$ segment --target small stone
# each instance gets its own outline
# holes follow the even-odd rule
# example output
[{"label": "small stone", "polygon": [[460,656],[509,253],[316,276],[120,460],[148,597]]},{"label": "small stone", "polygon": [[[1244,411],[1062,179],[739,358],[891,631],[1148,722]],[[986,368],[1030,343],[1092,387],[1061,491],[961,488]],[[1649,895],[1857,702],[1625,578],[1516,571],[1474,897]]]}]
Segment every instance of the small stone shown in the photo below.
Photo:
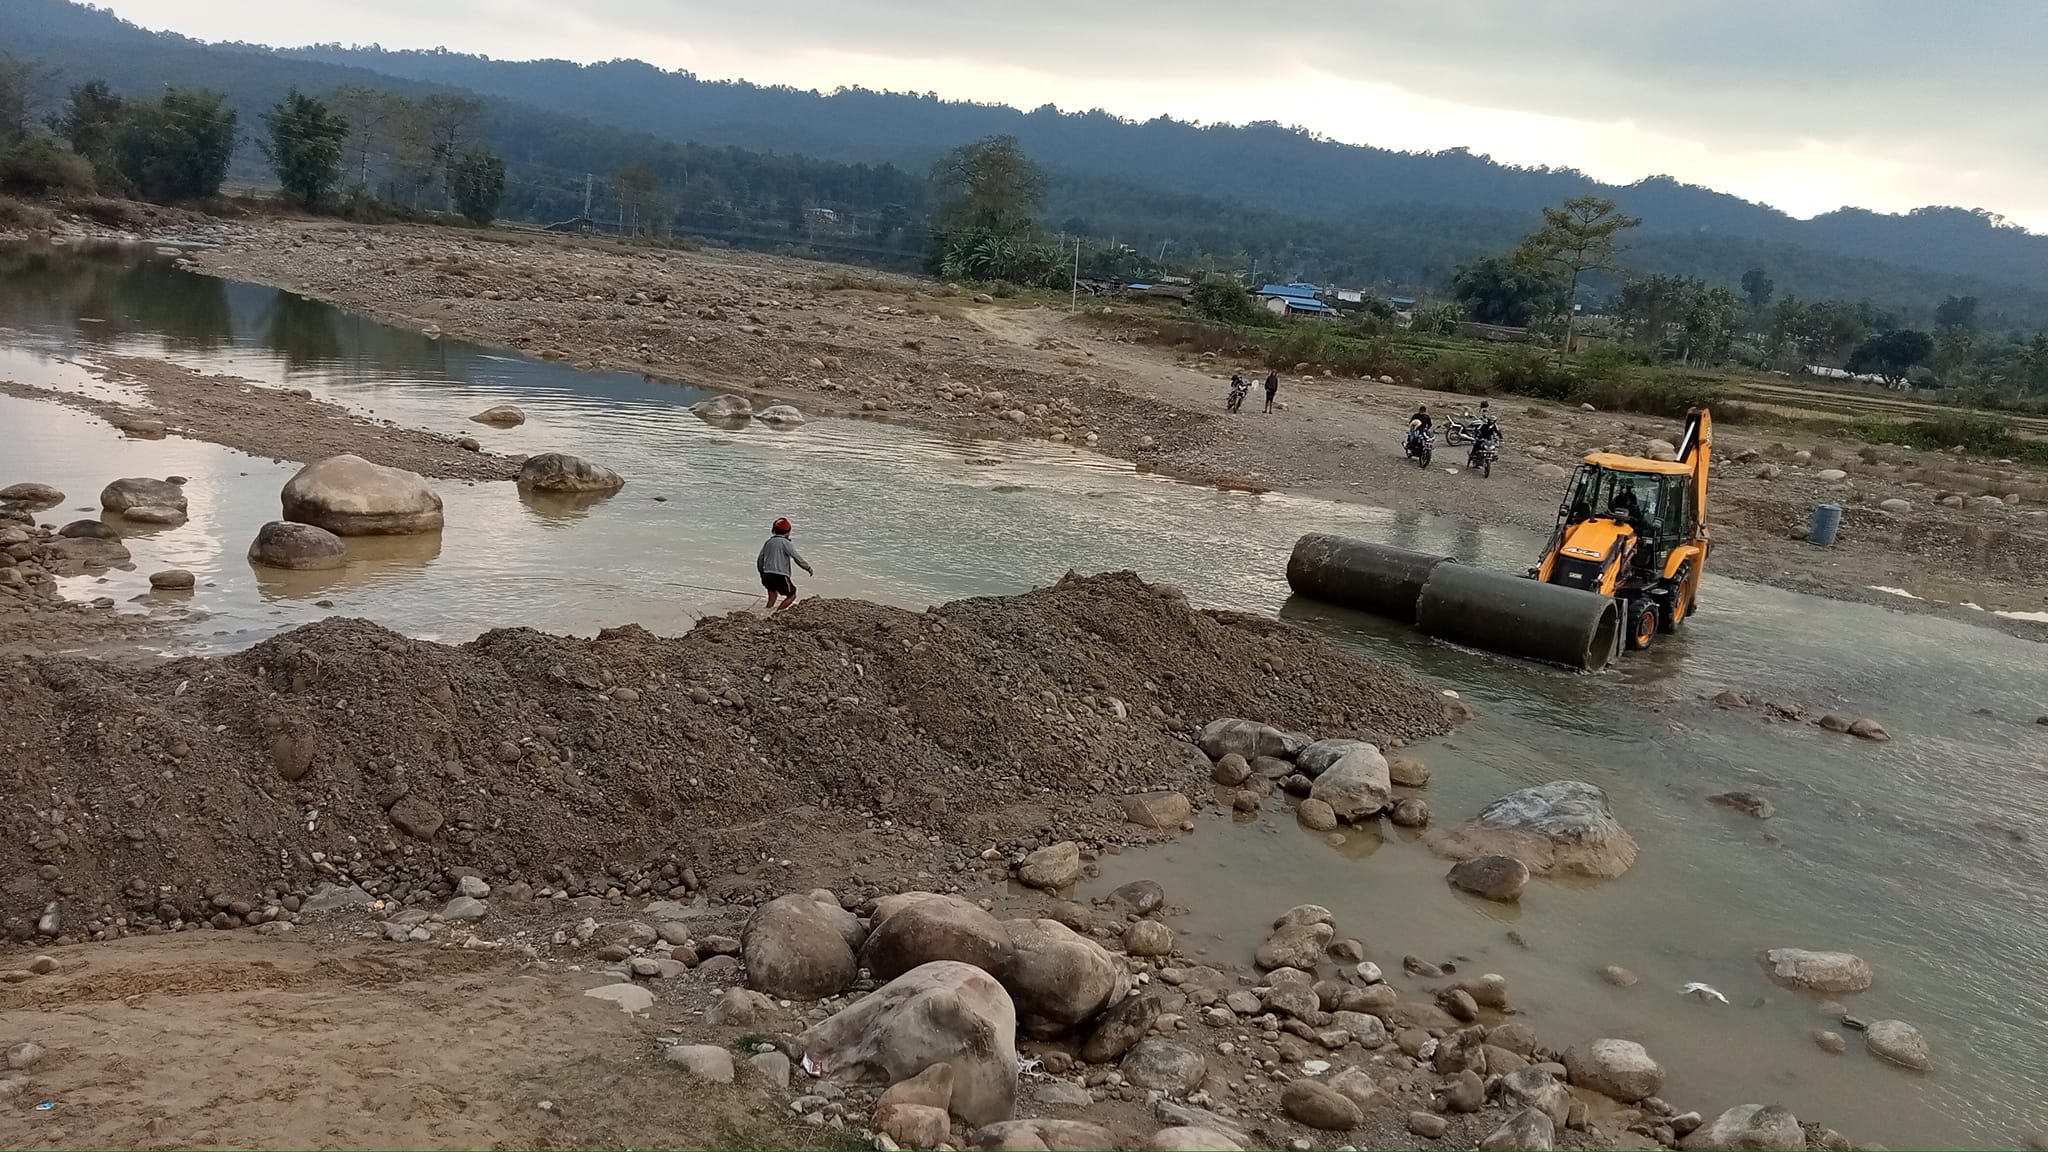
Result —
[{"label": "small stone", "polygon": [[1217,760],[1212,771],[1212,778],[1216,783],[1233,787],[1242,783],[1251,775],[1249,764],[1244,757],[1236,753],[1228,753]]},{"label": "small stone", "polygon": [[1462,988],[1445,988],[1436,998],[1438,1006],[1458,1022],[1469,1023],[1477,1018],[1477,1006],[1472,996]]},{"label": "small stone", "polygon": [[1639,977],[1629,969],[1616,965],[1610,965],[1600,969],[1599,974],[1603,981],[1615,987],[1630,987],[1638,983]]},{"label": "small stone", "polygon": [[1432,817],[1431,809],[1426,801],[1418,797],[1406,797],[1397,801],[1390,813],[1390,820],[1395,826],[1405,828],[1420,828],[1428,826]]},{"label": "small stone", "polygon": [[612,1002],[627,1014],[639,1014],[651,1009],[654,1002],[653,994],[643,987],[630,983],[615,983],[585,990],[583,995]]},{"label": "small stone", "polygon": [[466,875],[459,878],[457,888],[459,895],[473,899],[482,900],[490,895],[490,886],[482,878],[471,875]]},{"label": "small stone", "polygon": [[1852,722],[1848,730],[1850,735],[1877,742],[1889,741],[1890,737],[1883,725],[1874,719],[1862,718]]},{"label": "small stone", "polygon": [[1480,1111],[1484,1107],[1486,1100],[1485,1082],[1476,1071],[1468,1068],[1458,1073],[1441,1095],[1447,1111],[1458,1113],[1472,1113]]},{"label": "small stone", "polygon": [[1337,828],[1338,822],[1335,812],[1327,802],[1311,798],[1301,801],[1297,809],[1297,818],[1302,826],[1312,831],[1323,832],[1333,831]]},{"label": "small stone", "polygon": [[489,907],[481,900],[467,896],[458,896],[447,903],[440,914],[442,919],[456,921],[473,921],[480,920],[486,916]]},{"label": "small stone", "polygon": [[1140,957],[1156,957],[1169,955],[1173,949],[1173,933],[1167,925],[1153,920],[1141,920],[1130,924],[1123,936],[1123,945],[1128,955]]},{"label": "small stone", "polygon": [[754,1053],[747,1061],[753,1073],[777,1089],[786,1089],[790,1081],[792,1066],[790,1059],[780,1051]]},{"label": "small stone", "polygon": [[1527,886],[1530,874],[1527,865],[1515,857],[1503,855],[1482,855],[1455,864],[1445,877],[1452,886],[1489,900],[1500,902],[1517,902]]},{"label": "small stone", "polygon": [[1441,1139],[1448,1131],[1448,1121],[1443,1117],[1429,1112],[1415,1111],[1407,1115],[1407,1129],[1413,1134],[1428,1139]]},{"label": "small stone", "polygon": [[1364,1119],[1357,1104],[1340,1092],[1317,1080],[1304,1079],[1290,1082],[1281,1094],[1282,1109],[1291,1118],[1309,1127],[1329,1131],[1343,1131],[1357,1127]]},{"label": "small stone", "polygon": [[1018,871],[1018,881],[1026,886],[1051,891],[1070,887],[1079,879],[1081,868],[1079,845],[1072,841],[1063,841],[1035,850],[1027,856]]},{"label": "small stone", "polygon": [[167,569],[151,574],[148,581],[153,589],[170,591],[194,589],[196,581],[192,572],[181,569]]},{"label": "small stone", "polygon": [[1843,1036],[1835,1031],[1822,1029],[1813,1031],[1812,1037],[1817,1047],[1824,1052],[1831,1054],[1840,1054],[1846,1050],[1846,1042]]}]

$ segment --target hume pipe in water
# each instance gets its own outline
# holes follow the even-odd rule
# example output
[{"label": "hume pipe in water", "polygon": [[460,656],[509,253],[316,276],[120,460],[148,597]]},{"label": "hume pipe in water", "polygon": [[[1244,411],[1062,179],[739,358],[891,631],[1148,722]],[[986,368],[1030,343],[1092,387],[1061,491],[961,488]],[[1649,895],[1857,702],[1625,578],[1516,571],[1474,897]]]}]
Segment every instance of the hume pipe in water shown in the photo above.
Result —
[{"label": "hume pipe in water", "polygon": [[1291,589],[1298,594],[1414,624],[1417,599],[1432,569],[1449,561],[1443,556],[1323,534],[1308,534],[1299,539],[1290,557],[1286,574]]},{"label": "hume pipe in water", "polygon": [[1299,539],[1288,564],[1288,582],[1295,593],[1414,624],[1426,633],[1471,647],[1593,671],[1604,669],[1618,647],[1619,610],[1613,598],[1466,565],[1436,555],[1321,534],[1310,534]]}]

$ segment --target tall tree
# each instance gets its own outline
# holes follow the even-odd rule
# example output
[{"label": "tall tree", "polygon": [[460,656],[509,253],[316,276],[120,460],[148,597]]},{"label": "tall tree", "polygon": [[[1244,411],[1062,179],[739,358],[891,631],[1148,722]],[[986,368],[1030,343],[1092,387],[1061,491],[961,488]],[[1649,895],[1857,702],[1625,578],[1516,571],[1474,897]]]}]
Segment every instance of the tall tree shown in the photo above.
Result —
[{"label": "tall tree", "polygon": [[349,124],[349,135],[344,147],[345,183],[366,194],[371,185],[372,159],[381,159],[388,146],[387,125],[394,97],[378,90],[356,85],[342,85],[335,89],[329,100],[339,114]]},{"label": "tall tree", "polygon": [[1753,316],[1761,317],[1770,306],[1775,288],[1774,282],[1762,267],[1751,267],[1742,276],[1741,285]]},{"label": "tall tree", "polygon": [[237,116],[221,93],[209,90],[172,88],[153,104],[133,105],[116,146],[122,175],[147,199],[166,202],[206,198],[218,194],[237,142]]},{"label": "tall tree", "polygon": [[495,218],[503,196],[506,181],[505,166],[501,158],[486,150],[472,147],[464,152],[451,171],[454,201],[458,212],[473,223],[480,226],[489,224]]},{"label": "tall tree", "polygon": [[977,231],[1013,237],[1029,232],[1045,195],[1046,181],[1042,170],[1025,155],[1016,137],[1000,134],[955,149],[939,159],[931,172],[940,226],[959,231]]},{"label": "tall tree", "polygon": [[322,101],[291,88],[285,97],[262,115],[269,135],[261,144],[287,197],[302,207],[311,207],[321,202],[339,181],[343,147],[349,135],[348,123]]},{"label": "tall tree", "polygon": [[104,81],[94,80],[72,88],[65,110],[55,119],[53,126],[66,140],[75,152],[92,165],[101,193],[111,194],[122,189],[126,182],[119,172],[117,147],[121,131],[129,115],[129,104]]},{"label": "tall tree", "polygon": [[1848,371],[1877,374],[1889,384],[1897,385],[1905,379],[1910,369],[1925,364],[1934,351],[1934,341],[1926,332],[1912,329],[1893,329],[1870,337],[1857,346],[1848,361]]},{"label": "tall tree", "polygon": [[1451,294],[1474,320],[1486,324],[1524,328],[1535,320],[1552,315],[1564,305],[1565,287],[1561,277],[1551,271],[1522,264],[1497,256],[1491,256],[1459,267],[1451,282]]},{"label": "tall tree", "polygon": [[433,163],[443,178],[443,210],[452,209],[448,175],[463,146],[467,142],[482,114],[484,104],[476,98],[435,92],[417,103],[417,114],[429,148]]},{"label": "tall tree", "polygon": [[16,144],[29,136],[50,70],[45,65],[0,51],[0,148]]},{"label": "tall tree", "polygon": [[1936,307],[1934,319],[1938,328],[1961,328],[1973,331],[1977,326],[1978,297],[1971,295],[1949,295]]},{"label": "tall tree", "polygon": [[[658,176],[646,162],[636,160],[623,166],[614,173],[614,181],[620,201],[620,224],[622,231],[637,235],[645,224],[650,227],[657,213],[654,209],[660,185]],[[801,210],[799,206],[797,220],[801,223]]]},{"label": "tall tree", "polygon": [[1642,220],[1622,214],[1611,200],[1589,195],[1569,199],[1561,207],[1543,209],[1544,222],[1541,228],[1525,237],[1515,252],[1515,260],[1528,266],[1554,269],[1569,276],[1564,340],[1560,350],[1560,357],[1570,354],[1579,282],[1588,271],[1614,271],[1619,233],[1639,226]]}]

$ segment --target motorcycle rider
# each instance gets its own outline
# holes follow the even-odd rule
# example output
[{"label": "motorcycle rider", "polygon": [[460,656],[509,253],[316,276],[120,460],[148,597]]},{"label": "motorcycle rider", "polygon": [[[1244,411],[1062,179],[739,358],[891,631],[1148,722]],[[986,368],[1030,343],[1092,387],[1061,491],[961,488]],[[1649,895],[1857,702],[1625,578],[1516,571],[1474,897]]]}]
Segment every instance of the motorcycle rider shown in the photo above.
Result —
[{"label": "motorcycle rider", "polygon": [[1239,412],[1250,385],[1239,372],[1233,372],[1230,383],[1227,405],[1227,410],[1233,413]]},{"label": "motorcycle rider", "polygon": [[1482,453],[1488,440],[1497,441],[1502,438],[1502,433],[1489,408],[1489,403],[1482,399],[1473,429],[1472,447],[1468,457],[1468,467],[1478,467]]},{"label": "motorcycle rider", "polygon": [[1405,447],[1407,454],[1412,456],[1417,455],[1421,446],[1430,435],[1433,422],[1425,405],[1419,405],[1415,414],[1411,417],[1407,441]]}]

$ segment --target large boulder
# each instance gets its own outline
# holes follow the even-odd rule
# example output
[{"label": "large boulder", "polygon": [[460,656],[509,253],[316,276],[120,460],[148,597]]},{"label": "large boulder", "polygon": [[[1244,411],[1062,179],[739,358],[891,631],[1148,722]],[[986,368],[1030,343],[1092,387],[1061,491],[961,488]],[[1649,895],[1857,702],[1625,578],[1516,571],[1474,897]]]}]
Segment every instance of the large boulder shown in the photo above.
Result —
[{"label": "large boulder", "polygon": [[1067,1032],[1122,999],[1130,988],[1130,977],[1112,953],[1056,921],[1045,919],[1018,919],[1002,922],[1012,945],[995,974],[1012,996],[1022,1026],[1029,1036],[1050,1037]]},{"label": "large boulder", "polygon": [[522,465],[516,479],[517,486],[523,491],[541,493],[575,494],[613,492],[625,486],[625,479],[612,469],[591,463],[573,455],[552,452],[529,457]]},{"label": "large boulder", "polygon": [[409,471],[377,465],[351,454],[343,454],[307,464],[286,484],[282,492],[283,519],[322,527],[340,536],[367,535],[398,535],[438,531],[443,525],[442,500],[422,476]]},{"label": "large boulder", "polygon": [[1865,991],[1874,984],[1874,970],[1868,962],[1859,956],[1844,952],[1817,951],[1792,948],[1777,948],[1763,951],[1758,958],[1776,981],[1789,986],[1812,991],[1836,994]]},{"label": "large boulder", "polygon": [[786,999],[815,999],[837,994],[851,985],[857,974],[855,951],[864,934],[859,919],[834,903],[829,905],[807,893],[779,897],[756,909],[741,934],[742,955],[750,986],[771,996]]},{"label": "large boulder", "polygon": [[1563,1061],[1571,1084],[1596,1091],[1624,1103],[1632,1103],[1657,1095],[1665,1083],[1665,1071],[1639,1043],[1612,1038],[1595,1040],[1572,1047],[1565,1053]]},{"label": "large boulder", "polygon": [[1361,744],[1342,755],[1314,779],[1309,798],[1327,803],[1339,820],[1349,822],[1370,819],[1390,805],[1392,798],[1389,765],[1376,747]]},{"label": "large boulder", "polygon": [[806,417],[794,406],[786,404],[776,404],[763,409],[754,414],[756,420],[774,427],[789,428],[800,426],[807,422]]},{"label": "large boulder", "polygon": [[859,951],[859,963],[879,979],[890,980],[926,963],[942,960],[959,961],[992,973],[1001,971],[1013,945],[1004,925],[974,903],[958,897],[916,892],[914,900],[891,898],[878,903],[869,934]]},{"label": "large boulder", "polygon": [[1158,829],[1178,828],[1192,814],[1192,805],[1186,796],[1176,791],[1164,790],[1122,797],[1127,820],[1139,826]]},{"label": "large boulder", "polygon": [[186,498],[181,487],[162,480],[147,478],[122,478],[109,483],[100,494],[101,507],[106,512],[124,513],[131,508],[144,506],[173,508],[181,512],[189,511]]},{"label": "large boulder", "polygon": [[699,417],[708,421],[744,421],[752,416],[753,410],[751,402],[743,397],[727,394],[692,405],[690,410]]},{"label": "large boulder", "polygon": [[527,418],[525,412],[518,406],[510,403],[496,405],[479,412],[470,417],[473,422],[502,427],[511,427],[523,424]]},{"label": "large boulder", "polygon": [[0,489],[0,503],[14,504],[37,510],[50,507],[60,503],[65,499],[65,493],[51,485],[34,482],[21,482]]},{"label": "large boulder", "polygon": [[1678,1147],[1693,1152],[1801,1152],[1808,1146],[1806,1136],[1794,1114],[1783,1106],[1747,1104],[1730,1108],[1682,1139]]},{"label": "large boulder", "polygon": [[1565,1125],[1573,1098],[1568,1088],[1557,1080],[1551,1071],[1531,1064],[1506,1074],[1502,1079],[1499,1091],[1502,1107],[1511,1111],[1532,1106],[1548,1115],[1555,1125]]},{"label": "large boulder", "polygon": [[1634,863],[1638,850],[1636,842],[1614,817],[1606,794],[1596,786],[1578,781],[1557,781],[1518,790],[1487,805],[1475,818],[1455,828],[1425,831],[1424,840],[1434,850],[1458,860],[1492,854],[1514,856],[1539,875],[1552,872],[1609,878],[1621,875]]},{"label": "large boulder", "polygon": [[1305,1078],[1291,1081],[1281,1093],[1281,1107],[1288,1117],[1310,1128],[1328,1131],[1345,1131],[1356,1127],[1363,1122],[1363,1114],[1359,1106],[1345,1094],[1318,1080]]},{"label": "large boulder", "polygon": [[1506,1122],[1480,1141],[1478,1148],[1484,1152],[1548,1152],[1555,1147],[1555,1126],[1548,1115],[1539,1109],[1531,1107],[1512,1114]]},{"label": "large boulder", "polygon": [[1157,1131],[1145,1146],[1150,1152],[1238,1152],[1243,1147],[1228,1134],[1211,1127],[1200,1125],[1178,1125]]},{"label": "large boulder", "polygon": [[274,521],[263,525],[249,549],[248,558],[252,563],[267,567],[291,570],[320,570],[342,568],[347,562],[345,545],[339,537],[324,529],[312,525],[281,521]]},{"label": "large boulder", "polygon": [[1366,742],[1352,739],[1327,739],[1316,741],[1306,746],[1294,759],[1295,770],[1313,780],[1344,756],[1359,748],[1378,748]]},{"label": "large boulder", "polygon": [[1294,968],[1304,972],[1313,972],[1324,951],[1336,935],[1334,926],[1326,922],[1304,923],[1281,923],[1255,951],[1255,963],[1262,969]]},{"label": "large boulder", "polygon": [[1211,721],[1198,733],[1197,744],[1212,760],[1230,753],[1236,753],[1249,761],[1263,755],[1291,760],[1310,743],[1305,737],[1244,719],[1226,718]]},{"label": "large boulder", "polygon": [[970,1125],[986,1125],[1010,1118],[1017,1090],[1016,1012],[1008,994],[993,976],[971,965],[953,961],[938,961],[917,967],[803,1033],[798,1040],[807,1066],[824,1076],[890,1085],[918,1074],[937,1062],[951,1064],[954,1072],[949,1111]]}]

